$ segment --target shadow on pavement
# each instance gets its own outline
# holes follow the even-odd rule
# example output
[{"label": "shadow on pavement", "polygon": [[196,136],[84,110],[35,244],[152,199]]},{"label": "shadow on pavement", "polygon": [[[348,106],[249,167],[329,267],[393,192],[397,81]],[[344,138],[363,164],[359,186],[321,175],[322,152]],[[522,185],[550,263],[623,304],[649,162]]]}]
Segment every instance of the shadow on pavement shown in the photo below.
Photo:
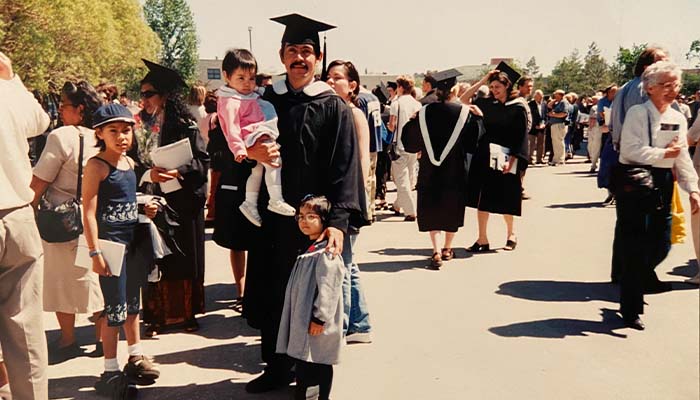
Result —
[{"label": "shadow on pavement", "polygon": [[259,331],[249,327],[246,320],[238,315],[229,317],[219,314],[214,314],[210,313],[196,319],[201,329],[191,334],[211,339],[215,339],[226,340],[235,338],[239,336],[254,337],[259,336]]},{"label": "shadow on pavement", "polygon": [[698,271],[698,264],[696,259],[690,259],[686,265],[674,267],[672,271],[668,273],[668,275],[684,277],[688,278],[692,277],[696,275]]},{"label": "shadow on pavement", "polygon": [[150,400],[194,399],[203,400],[240,399],[271,400],[286,400],[291,398],[293,391],[291,387],[287,389],[283,389],[262,394],[250,394],[245,391],[245,382],[240,382],[228,380],[202,385],[189,384],[184,386],[162,387],[143,387],[139,388],[139,399]]},{"label": "shadow on pavement", "polygon": [[231,283],[220,283],[216,284],[205,285],[205,311],[210,312],[217,311],[223,309],[231,309],[234,301],[237,295],[237,290],[235,284]]},{"label": "shadow on pavement", "polygon": [[539,301],[566,302],[606,301],[616,303],[619,299],[619,290],[616,286],[608,282],[579,282],[557,281],[516,281],[501,284],[495,293],[528,300]]},{"label": "shadow on pavement", "polygon": [[414,269],[424,269],[430,264],[427,257],[424,259],[419,260],[397,261],[374,262],[364,263],[360,263],[359,267],[362,272],[397,272]]},{"label": "shadow on pavement", "polygon": [[250,345],[243,343],[233,343],[188,350],[154,356],[155,362],[163,365],[184,363],[204,369],[230,370],[250,374],[257,374],[263,372],[263,366],[259,363],[260,353],[260,343]]},{"label": "shadow on pavement", "polygon": [[373,250],[369,252],[372,253],[381,255],[394,256],[401,256],[412,255],[429,257],[432,256],[432,249],[426,248],[421,249],[407,248],[388,248],[384,249]]},{"label": "shadow on pavement", "polygon": [[574,209],[597,208],[604,208],[599,200],[598,202],[578,203],[554,204],[546,206],[547,208],[556,209]]},{"label": "shadow on pavement", "polygon": [[575,319],[558,318],[535,321],[516,323],[504,326],[488,328],[490,332],[496,335],[504,337],[525,337],[559,339],[563,339],[569,336],[587,336],[590,334],[598,334],[607,335],[618,338],[626,338],[627,335],[617,333],[613,331],[625,327],[622,318],[618,316],[615,310],[603,308],[601,311],[602,321],[591,321]]},{"label": "shadow on pavement", "polygon": [[61,378],[49,379],[49,399],[75,399],[79,400],[84,399],[95,399],[100,397],[95,392],[93,386],[100,377],[96,376],[76,376]]}]

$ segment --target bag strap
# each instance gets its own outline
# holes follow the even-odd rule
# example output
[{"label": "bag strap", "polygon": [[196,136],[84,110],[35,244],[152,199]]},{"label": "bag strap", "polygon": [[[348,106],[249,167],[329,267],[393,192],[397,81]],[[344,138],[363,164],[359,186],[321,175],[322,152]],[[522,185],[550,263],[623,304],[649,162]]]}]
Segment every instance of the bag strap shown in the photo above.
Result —
[{"label": "bag strap", "polygon": [[400,110],[400,105],[399,98],[396,99],[397,103],[397,108],[396,125],[394,129],[393,145],[394,144],[398,144],[398,132],[400,124],[400,115],[401,117]]},{"label": "bag strap", "polygon": [[79,150],[78,171],[77,190],[75,199],[78,204],[81,204],[82,176],[83,170],[84,142],[84,136],[82,132],[79,128],[75,128],[79,130]]},{"label": "bag strap", "polygon": [[647,111],[648,123],[648,128],[649,146],[652,147],[653,147],[652,135],[651,120],[651,116],[648,108],[645,110]]}]

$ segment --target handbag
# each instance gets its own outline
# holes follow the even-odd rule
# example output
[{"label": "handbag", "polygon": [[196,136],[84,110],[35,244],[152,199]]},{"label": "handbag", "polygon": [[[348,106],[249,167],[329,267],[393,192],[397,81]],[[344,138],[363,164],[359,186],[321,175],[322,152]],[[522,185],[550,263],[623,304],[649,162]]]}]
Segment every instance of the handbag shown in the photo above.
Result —
[{"label": "handbag", "polygon": [[78,175],[76,197],[65,202],[53,208],[45,197],[40,200],[36,215],[37,225],[41,238],[45,241],[51,243],[58,243],[67,242],[78,238],[79,235],[83,233],[83,229],[81,209],[81,203],[82,175],[83,165],[84,139],[82,132],[79,129],[80,148],[79,152]]},{"label": "handbag", "polygon": [[[643,165],[630,165],[619,163],[612,172],[611,181],[612,189],[616,196],[632,196],[638,198],[644,198],[652,194],[656,190],[651,172],[651,166]],[[648,122],[648,133],[650,146],[652,146],[651,119],[647,112]]]},{"label": "handbag", "polygon": [[674,182],[673,193],[671,203],[671,215],[672,219],[671,228],[671,244],[683,244],[687,235],[686,231],[684,210],[679,192],[678,182]]}]

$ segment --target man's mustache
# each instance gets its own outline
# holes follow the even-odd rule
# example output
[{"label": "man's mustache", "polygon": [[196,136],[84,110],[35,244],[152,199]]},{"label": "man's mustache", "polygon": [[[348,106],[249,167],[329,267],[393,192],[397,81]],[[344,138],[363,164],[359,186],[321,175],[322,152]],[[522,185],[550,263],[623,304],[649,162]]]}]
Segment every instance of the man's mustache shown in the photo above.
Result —
[{"label": "man's mustache", "polygon": [[305,64],[301,62],[295,62],[290,65],[290,68],[300,67],[307,68]]}]

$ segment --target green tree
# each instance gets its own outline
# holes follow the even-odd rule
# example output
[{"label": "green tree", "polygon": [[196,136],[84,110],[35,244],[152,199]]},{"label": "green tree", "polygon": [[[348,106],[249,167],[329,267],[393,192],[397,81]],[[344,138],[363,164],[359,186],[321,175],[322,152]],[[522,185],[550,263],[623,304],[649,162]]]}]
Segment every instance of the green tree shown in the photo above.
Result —
[{"label": "green tree", "polygon": [[144,76],[140,57],[151,58],[156,54],[159,44],[158,39],[145,22],[142,15],[139,0],[5,0],[0,3],[0,46],[12,59],[16,70],[27,86],[45,91],[51,87],[60,87],[66,79],[85,79],[95,85],[103,80],[112,82],[121,87],[130,86],[137,75]]},{"label": "green tree", "polygon": [[611,83],[610,72],[610,68],[605,60],[602,56],[600,50],[595,42],[593,42],[589,45],[587,53],[584,59],[582,89],[582,94],[592,94]]},{"label": "green tree", "polygon": [[619,86],[634,78],[634,67],[640,55],[648,45],[644,44],[636,45],[634,43],[630,49],[620,46],[616,58],[611,70],[613,79]]},{"label": "green tree", "polygon": [[186,81],[191,82],[195,79],[198,59],[196,30],[191,10],[185,0],[146,0],[144,6],[144,13],[149,25],[162,41],[162,47],[159,61],[164,65],[178,70]]},{"label": "green tree", "polygon": [[700,74],[684,72],[682,76],[682,82],[683,84],[682,93],[688,96],[693,96],[696,92],[696,91],[700,90]]},{"label": "green tree", "polygon": [[558,89],[561,89],[567,92],[573,91],[578,93],[582,92],[583,86],[583,64],[578,50],[574,49],[571,54],[558,61],[547,80],[545,88],[546,92],[550,93]]},{"label": "green tree", "polygon": [[536,79],[541,77],[540,69],[538,65],[537,64],[536,59],[533,55],[527,62],[524,67],[523,70],[524,74]]},{"label": "green tree", "polygon": [[687,60],[692,62],[694,60],[698,61],[697,62],[696,67],[700,67],[700,40],[694,40],[691,44],[688,53],[686,53],[686,58]]}]

